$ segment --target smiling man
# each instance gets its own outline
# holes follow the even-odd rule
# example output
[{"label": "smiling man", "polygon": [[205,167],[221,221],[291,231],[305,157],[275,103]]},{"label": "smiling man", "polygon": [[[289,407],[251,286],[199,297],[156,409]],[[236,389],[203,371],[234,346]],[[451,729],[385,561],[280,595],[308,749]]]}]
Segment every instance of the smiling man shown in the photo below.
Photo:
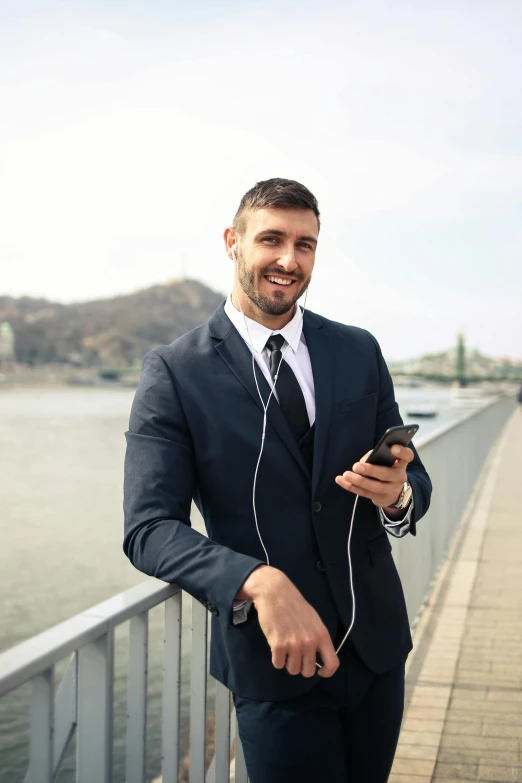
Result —
[{"label": "smiling man", "polygon": [[[297,300],[302,296],[309,284],[314,263],[319,231],[318,220],[313,212],[309,214],[300,209],[264,209],[252,211],[250,220],[246,221],[244,208],[234,222],[234,227],[225,230],[225,241],[227,245],[238,246],[237,261],[237,277],[240,288],[244,295],[245,313],[256,320],[271,325],[274,318],[284,325],[288,320],[287,314],[292,311]],[[289,244],[296,249],[281,263],[280,247]],[[239,248],[239,236],[243,239]],[[237,298],[234,306],[239,307]],[[248,265],[245,255],[248,251]]]},{"label": "smiling man", "polygon": [[[390,468],[365,464],[366,456],[387,428],[402,423],[389,374],[375,338],[363,329],[336,323],[296,305],[311,281],[320,229],[318,204],[308,189],[293,180],[273,179],[258,183],[242,199],[232,225],[224,233],[226,251],[235,264],[235,289],[206,324],[147,355],[130,417],[125,470],[125,552],[135,566],[146,573],[179,585],[203,603],[212,614],[211,673],[232,691],[251,783],[386,783],[399,735],[404,699],[404,663],[412,646],[403,593],[387,536],[412,534],[429,505],[432,484],[413,446],[393,448],[397,462]],[[351,624],[353,609],[347,542],[355,497],[359,497],[350,547],[356,610],[354,624],[346,642],[340,646]],[[192,498],[204,517],[208,538],[189,527]]]}]

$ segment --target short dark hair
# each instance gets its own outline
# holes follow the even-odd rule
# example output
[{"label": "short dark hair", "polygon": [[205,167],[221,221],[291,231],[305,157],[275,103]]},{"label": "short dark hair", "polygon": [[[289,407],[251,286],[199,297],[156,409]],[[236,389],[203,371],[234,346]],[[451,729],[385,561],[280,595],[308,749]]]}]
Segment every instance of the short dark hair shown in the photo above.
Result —
[{"label": "short dark hair", "polygon": [[305,186],[293,180],[278,178],[274,178],[257,183],[243,196],[233,221],[233,228],[239,233],[243,233],[246,223],[245,217],[247,212],[272,207],[310,209],[315,213],[320,228],[320,216],[317,199]]}]

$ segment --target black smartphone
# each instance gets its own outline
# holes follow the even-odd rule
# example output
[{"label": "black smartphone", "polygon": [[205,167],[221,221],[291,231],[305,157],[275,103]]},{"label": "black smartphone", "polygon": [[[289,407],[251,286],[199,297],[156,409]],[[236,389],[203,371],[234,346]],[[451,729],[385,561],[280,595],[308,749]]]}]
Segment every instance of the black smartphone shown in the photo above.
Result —
[{"label": "black smartphone", "polygon": [[391,446],[396,445],[408,446],[413,436],[415,435],[419,428],[419,424],[409,424],[391,427],[385,432],[366,460],[370,464],[380,465],[390,467],[395,463],[396,458],[390,451]]}]

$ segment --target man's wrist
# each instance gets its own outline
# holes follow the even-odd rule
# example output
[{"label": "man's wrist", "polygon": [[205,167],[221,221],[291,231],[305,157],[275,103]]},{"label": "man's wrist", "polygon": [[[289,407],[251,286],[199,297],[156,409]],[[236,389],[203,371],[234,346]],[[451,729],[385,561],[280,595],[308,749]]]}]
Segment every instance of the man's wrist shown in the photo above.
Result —
[{"label": "man's wrist", "polygon": [[282,578],[286,578],[282,572],[277,569],[267,565],[263,564],[252,571],[237,594],[235,599],[242,600],[249,600],[255,603],[273,587],[277,590]]},{"label": "man's wrist", "polygon": [[377,506],[386,516],[390,521],[400,521],[406,516],[413,500],[413,495],[412,488],[408,480],[403,485],[395,503],[387,506]]},{"label": "man's wrist", "polygon": [[394,521],[399,521],[407,515],[409,505],[402,509],[398,509],[394,506],[383,507],[382,510],[386,517]]},{"label": "man's wrist", "polygon": [[238,600],[254,600],[254,596],[259,579],[259,571],[260,571],[268,567],[267,565],[261,564],[251,572],[242,585],[235,597]]}]

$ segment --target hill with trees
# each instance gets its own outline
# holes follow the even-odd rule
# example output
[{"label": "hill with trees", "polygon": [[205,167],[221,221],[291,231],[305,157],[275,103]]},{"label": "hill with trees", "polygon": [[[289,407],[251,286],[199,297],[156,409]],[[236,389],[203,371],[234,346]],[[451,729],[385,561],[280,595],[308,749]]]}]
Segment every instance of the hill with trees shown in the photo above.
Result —
[{"label": "hill with trees", "polygon": [[179,336],[204,323],[212,314],[225,297],[197,281],[184,279],[171,281],[126,295],[80,303],[64,304],[28,297],[15,298],[0,295],[0,323],[8,322],[14,331],[15,341],[15,361],[34,367],[52,363],[67,364],[78,367],[130,367],[140,365],[145,353],[157,345],[170,343]]}]

